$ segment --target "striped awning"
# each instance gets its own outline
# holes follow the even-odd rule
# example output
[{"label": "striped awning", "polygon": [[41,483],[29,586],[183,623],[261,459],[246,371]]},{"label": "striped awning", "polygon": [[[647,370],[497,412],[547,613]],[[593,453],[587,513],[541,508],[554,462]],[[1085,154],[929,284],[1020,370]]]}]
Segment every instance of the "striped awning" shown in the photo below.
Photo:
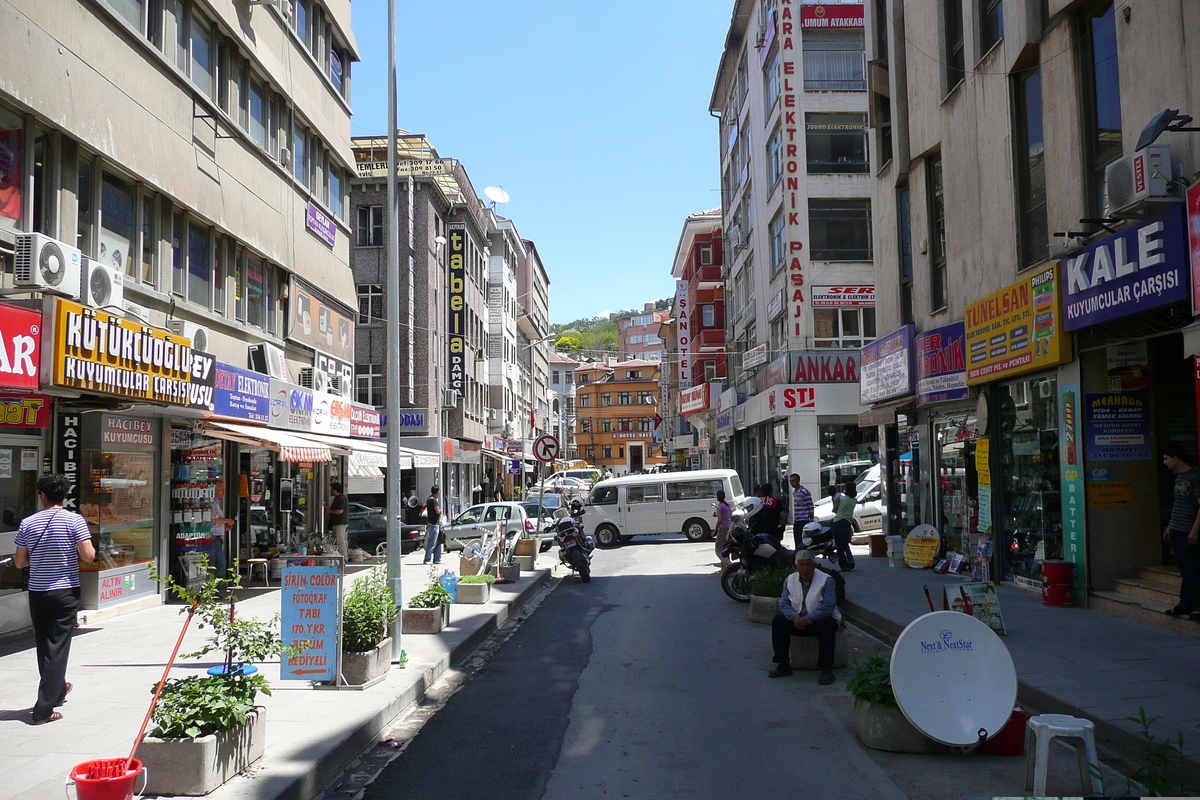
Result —
[{"label": "striped awning", "polygon": [[328,462],[333,460],[329,446],[320,446],[313,442],[280,430],[233,423],[210,421],[201,427],[207,434],[216,437],[264,447],[276,452],[278,460],[286,462]]}]

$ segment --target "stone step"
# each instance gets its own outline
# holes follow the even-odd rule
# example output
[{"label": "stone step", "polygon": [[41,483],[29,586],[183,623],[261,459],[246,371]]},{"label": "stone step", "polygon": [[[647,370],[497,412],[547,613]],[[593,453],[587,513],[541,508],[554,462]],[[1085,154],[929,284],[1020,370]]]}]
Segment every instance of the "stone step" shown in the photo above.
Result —
[{"label": "stone step", "polygon": [[1171,565],[1152,565],[1138,567],[1135,577],[1144,580],[1167,585],[1167,589],[1177,595],[1180,587],[1180,578],[1177,566]]},{"label": "stone step", "polygon": [[1139,598],[1113,591],[1094,591],[1089,594],[1089,608],[1107,612],[1118,616],[1172,630],[1178,633],[1200,639],[1200,623],[1194,622],[1186,618],[1179,618],[1167,616],[1164,611],[1172,605]]},{"label": "stone step", "polygon": [[1174,590],[1167,584],[1161,582],[1146,580],[1138,578],[1116,578],[1114,582],[1116,592],[1165,604],[1171,608],[1178,600],[1177,586]]}]

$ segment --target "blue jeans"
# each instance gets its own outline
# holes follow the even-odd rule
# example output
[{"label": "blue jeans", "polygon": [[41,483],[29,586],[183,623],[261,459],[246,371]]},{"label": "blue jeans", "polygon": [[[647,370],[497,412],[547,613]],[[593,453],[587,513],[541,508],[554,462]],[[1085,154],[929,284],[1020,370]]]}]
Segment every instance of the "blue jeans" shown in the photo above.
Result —
[{"label": "blue jeans", "polygon": [[835,520],[830,527],[834,537],[839,564],[842,569],[853,569],[855,565],[854,558],[850,546],[853,530],[852,524],[847,520]]},{"label": "blue jeans", "polygon": [[433,563],[440,563],[441,559],[440,526],[436,524],[426,524],[425,545],[424,543],[425,550],[424,563],[428,564],[432,558]]},{"label": "blue jeans", "polygon": [[224,537],[220,536],[214,536],[212,542],[212,547],[213,557],[211,561],[215,576],[219,580],[224,580],[228,577],[227,570],[226,554],[224,548]]}]

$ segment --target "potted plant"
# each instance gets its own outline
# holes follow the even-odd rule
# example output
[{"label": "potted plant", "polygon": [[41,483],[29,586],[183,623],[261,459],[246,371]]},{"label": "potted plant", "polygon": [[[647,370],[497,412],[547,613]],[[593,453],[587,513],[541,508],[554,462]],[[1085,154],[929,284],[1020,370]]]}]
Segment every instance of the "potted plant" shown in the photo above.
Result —
[{"label": "potted plant", "polygon": [[436,568],[431,565],[427,588],[410,598],[407,606],[403,609],[402,628],[404,633],[425,634],[439,633],[449,622],[449,606],[452,601],[450,593],[440,586]]},{"label": "potted plant", "polygon": [[494,575],[488,574],[481,575],[465,575],[460,578],[457,587],[457,602],[464,604],[482,604],[488,602],[490,598],[490,586],[496,579]]},{"label": "potted plant", "polygon": [[269,683],[251,664],[285,653],[296,656],[301,649],[283,645],[279,632],[279,614],[267,621],[235,615],[231,604],[224,601],[219,583],[226,583],[232,591],[240,588],[240,579],[235,568],[232,580],[218,582],[213,574],[195,590],[179,584],[169,575],[161,575],[152,569],[152,577],[166,585],[173,594],[188,605],[183,611],[192,614],[199,628],[209,628],[213,633],[198,652],[183,654],[181,658],[199,658],[214,652],[223,653],[224,663],[205,674],[165,680],[151,716],[156,726],[138,748],[139,757],[148,770],[147,794],[205,795],[258,760],[265,750],[265,710],[255,702],[259,693],[270,695]]},{"label": "potted plant", "polygon": [[874,655],[855,663],[855,671],[845,687],[855,698],[855,719],[857,735],[865,746],[874,749],[892,752],[917,753],[935,753],[945,751],[945,746],[928,738],[911,724],[897,705],[890,681],[890,662],[882,656]]},{"label": "potted plant", "polygon": [[748,617],[751,622],[766,624],[770,624],[778,610],[778,603],[787,577],[794,572],[794,566],[782,564],[780,565],[770,565],[755,571],[750,577],[750,601],[748,611]]},{"label": "potted plant", "polygon": [[363,685],[385,674],[390,667],[392,640],[389,635],[389,630],[398,613],[387,579],[386,565],[375,566],[356,580],[344,599],[342,612],[343,640],[342,675],[346,683],[353,685]]}]

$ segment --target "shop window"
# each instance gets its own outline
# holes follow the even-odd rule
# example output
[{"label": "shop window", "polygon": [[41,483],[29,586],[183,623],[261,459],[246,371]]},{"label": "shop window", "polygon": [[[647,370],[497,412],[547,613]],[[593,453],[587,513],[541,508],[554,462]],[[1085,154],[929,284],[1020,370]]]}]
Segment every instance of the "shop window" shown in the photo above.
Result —
[{"label": "shop window", "polygon": [[866,91],[864,59],[864,37],[861,30],[835,30],[809,29],[803,33],[803,55],[804,87],[806,91]]},{"label": "shop window", "polygon": [[936,421],[934,431],[937,459],[936,466],[937,472],[935,489],[939,517],[937,527],[950,548],[964,554],[974,554],[980,551],[979,535],[971,536],[971,500],[978,497],[974,433],[976,425],[974,417],[964,413],[961,420],[955,414],[948,414],[951,419]]},{"label": "shop window", "polygon": [[188,240],[187,297],[189,302],[208,308],[211,302],[212,252],[210,233],[206,227],[191,221],[188,226]]},{"label": "shop window", "polygon": [[921,441],[916,419],[903,414],[898,414],[896,425],[888,427],[888,449],[890,457],[885,474],[885,482],[887,534],[906,535],[914,527],[923,522],[921,505],[920,472]]},{"label": "shop window", "polygon": [[[41,510],[35,483],[40,476],[41,463],[40,438],[27,440],[22,439],[6,439],[3,445],[11,455],[11,469],[0,474],[0,506],[3,510],[0,520],[0,559],[10,559],[15,551],[14,537],[23,519]],[[0,597],[20,591],[25,590],[25,574],[7,562],[0,565]],[[0,632],[9,627],[0,621]]]},{"label": "shop window", "polygon": [[21,221],[23,216],[25,183],[24,178],[24,119],[0,107],[0,227],[11,230],[21,230]]},{"label": "shop window", "polygon": [[814,346],[820,348],[857,349],[873,341],[876,337],[874,308],[859,308],[821,308],[813,309],[814,325]]},{"label": "shop window", "polygon": [[811,248],[811,259],[819,261],[869,261],[872,257],[872,249],[870,219],[871,207],[869,198],[857,199],[810,199],[809,204],[809,213]]},{"label": "shop window", "polygon": [[807,113],[806,118],[806,140],[807,170],[809,174],[840,174],[867,173],[869,169],[867,149],[867,120],[864,114]]},{"label": "shop window", "polygon": [[102,176],[101,197],[100,239],[98,250],[98,261],[123,273],[128,272],[132,275],[135,263],[131,250],[136,225],[135,194],[131,184],[106,171]]}]

